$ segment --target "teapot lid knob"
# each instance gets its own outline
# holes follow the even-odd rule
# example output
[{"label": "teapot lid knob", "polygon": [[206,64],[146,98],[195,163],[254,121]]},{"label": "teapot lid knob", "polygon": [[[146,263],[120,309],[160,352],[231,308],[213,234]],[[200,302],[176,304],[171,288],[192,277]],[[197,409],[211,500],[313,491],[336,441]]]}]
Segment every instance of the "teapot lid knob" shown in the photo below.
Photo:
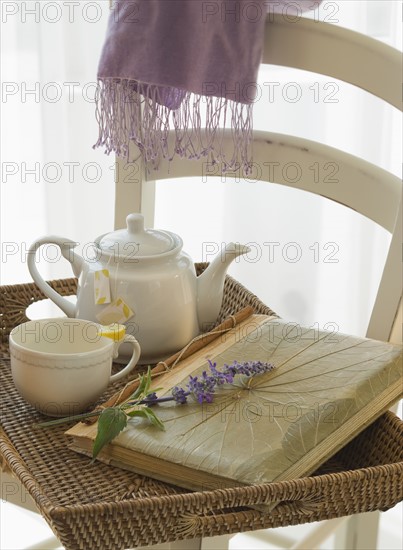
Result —
[{"label": "teapot lid knob", "polygon": [[143,233],[144,231],[144,216],[140,214],[136,213],[131,213],[133,214],[128,215],[126,219],[127,227],[129,233],[136,234]]},{"label": "teapot lid knob", "polygon": [[136,261],[138,257],[155,256],[166,253],[182,245],[181,239],[176,235],[167,231],[156,230],[152,229],[145,229],[144,224],[144,215],[137,213],[131,213],[126,217],[127,228],[118,230],[102,236],[96,241],[101,249],[106,251],[113,250],[115,255],[118,250],[118,255],[129,257],[133,255],[135,249]]}]

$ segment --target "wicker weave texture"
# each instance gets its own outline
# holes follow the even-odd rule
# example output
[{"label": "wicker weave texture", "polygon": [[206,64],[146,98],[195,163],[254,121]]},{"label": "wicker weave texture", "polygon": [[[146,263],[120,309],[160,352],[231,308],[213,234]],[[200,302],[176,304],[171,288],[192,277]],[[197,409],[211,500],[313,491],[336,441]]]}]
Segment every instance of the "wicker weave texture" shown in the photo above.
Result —
[{"label": "wicker weave texture", "polygon": [[[0,455],[5,464],[24,484],[62,543],[68,550],[85,549],[118,550],[186,538],[215,535],[316,521],[360,512],[390,508],[403,498],[403,423],[390,412],[384,415],[336,455],[313,476],[295,480],[248,487],[192,493],[163,483],[100,463],[91,464],[88,458],[67,449],[63,426],[44,430],[33,428],[33,424],[44,418],[20,398],[12,382],[7,347],[8,334],[14,326],[26,320],[25,310],[31,303],[44,297],[34,284],[0,287],[1,308],[2,356],[0,363],[2,413],[0,439]],[[219,320],[247,305],[252,305],[257,313],[274,314],[271,310],[240,284],[228,276],[225,287],[225,298]],[[74,294],[77,281],[70,279],[50,283],[63,295]],[[251,504],[281,502],[269,515],[248,508]],[[125,381],[111,386],[102,401]],[[206,265],[201,264],[197,266],[199,273]]]}]

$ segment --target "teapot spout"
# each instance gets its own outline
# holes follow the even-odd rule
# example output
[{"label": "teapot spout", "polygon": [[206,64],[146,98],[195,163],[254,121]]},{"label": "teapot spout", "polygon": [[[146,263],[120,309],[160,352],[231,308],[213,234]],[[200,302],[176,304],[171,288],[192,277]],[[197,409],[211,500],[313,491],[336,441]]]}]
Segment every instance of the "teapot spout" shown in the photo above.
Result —
[{"label": "teapot spout", "polygon": [[211,330],[212,326],[216,321],[221,308],[224,288],[225,277],[229,266],[234,259],[250,251],[249,247],[236,243],[231,242],[222,249],[221,253],[216,256],[205,271],[198,277],[198,314],[199,328],[201,332]]}]

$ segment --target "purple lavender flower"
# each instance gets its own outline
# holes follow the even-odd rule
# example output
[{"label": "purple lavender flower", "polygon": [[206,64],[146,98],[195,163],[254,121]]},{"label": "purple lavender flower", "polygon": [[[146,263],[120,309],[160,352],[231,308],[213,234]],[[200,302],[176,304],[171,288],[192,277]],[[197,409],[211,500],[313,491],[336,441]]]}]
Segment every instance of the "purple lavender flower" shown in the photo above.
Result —
[{"label": "purple lavender flower", "polygon": [[208,359],[208,361],[211,373],[211,377],[215,380],[216,385],[220,385],[226,383],[232,383],[233,381],[233,375],[229,372],[224,372],[218,371],[216,367],[218,363],[212,363],[210,359]]},{"label": "purple lavender flower", "polygon": [[231,365],[225,364],[223,368],[223,373],[231,375],[233,378],[236,374],[240,374],[248,376],[252,376],[265,373],[270,371],[274,369],[274,365],[270,363],[258,361],[249,361],[241,363],[235,360]]},{"label": "purple lavender flower", "polygon": [[161,402],[161,398],[158,398],[157,394],[155,392],[151,392],[153,393],[150,393],[143,399],[139,401],[137,400],[129,401],[128,400],[127,405],[132,405],[143,404],[149,406],[147,407],[151,407]]},{"label": "purple lavender flower", "polygon": [[146,403],[151,406],[151,405],[155,404],[158,400],[157,394],[155,392],[151,392],[153,393],[148,394],[146,398],[142,401],[145,403]]},{"label": "purple lavender flower", "polygon": [[182,388],[175,386],[171,391],[174,400],[179,404],[185,404],[187,401],[187,397],[189,394],[189,392],[187,392]]},{"label": "purple lavender flower", "polygon": [[215,390],[216,383],[214,377],[208,375],[204,370],[200,378],[196,376],[197,377],[190,376],[190,381],[186,386],[191,394],[192,393],[199,403],[203,403],[205,401],[211,403],[213,399],[213,394]]}]

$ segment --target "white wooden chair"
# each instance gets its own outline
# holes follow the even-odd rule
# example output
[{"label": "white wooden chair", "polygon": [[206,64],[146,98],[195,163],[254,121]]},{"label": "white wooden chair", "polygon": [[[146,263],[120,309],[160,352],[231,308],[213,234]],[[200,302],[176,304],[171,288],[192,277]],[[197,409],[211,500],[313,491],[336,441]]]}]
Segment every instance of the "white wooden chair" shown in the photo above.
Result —
[{"label": "white wooden chair", "polygon": [[[263,163],[268,158],[279,163],[296,162],[306,169],[315,162],[337,162],[340,167],[338,185],[321,190],[324,196],[360,213],[386,229],[392,234],[391,245],[367,333],[368,337],[389,341],[395,325],[395,340],[402,338],[397,328],[402,319],[396,317],[401,299],[400,237],[402,230],[401,197],[401,181],[393,175],[369,163],[343,152],[318,143],[294,137],[266,132],[255,132],[254,147],[254,161],[262,165],[262,180],[270,181],[268,170]],[[263,63],[298,68],[333,77],[353,84],[377,96],[401,110],[401,60],[399,52],[379,42],[349,30],[305,19],[292,24],[279,16],[268,19]],[[137,173],[141,175],[138,182],[129,184],[124,181],[126,173],[124,160],[118,160],[120,176],[116,184],[115,228],[124,227],[127,214],[137,211],[144,214],[149,228],[154,224],[155,180],[202,175],[202,161],[185,161],[177,158],[169,164],[163,162],[157,172],[146,172],[142,165]],[[278,546],[296,549],[314,549],[335,529],[342,525],[343,529],[337,541],[337,548],[352,550],[375,548],[379,513],[372,513],[368,519],[368,514],[333,520],[310,527],[308,536],[294,544],[287,537],[275,536],[271,542]],[[229,535],[210,539],[178,542],[154,547],[168,549],[211,549],[228,548]],[[318,187],[302,180],[292,185],[280,176],[275,183],[295,187],[313,193],[318,193]],[[23,490],[15,495],[15,503],[31,509],[32,502]],[[31,548],[57,548],[57,539],[51,539]],[[270,541],[270,530],[258,537]],[[15,480],[3,476],[2,484],[9,481],[15,484]]]},{"label": "white wooden chair", "polygon": [[[291,161],[300,165],[302,173],[309,173],[308,167],[317,162],[336,162],[340,168],[337,185],[320,189],[320,194],[358,212],[383,227],[392,234],[392,241],[367,332],[367,337],[389,341],[401,300],[401,277],[400,254],[402,214],[401,209],[401,181],[395,176],[376,166],[349,154],[322,144],[291,136],[259,131],[254,134],[254,162],[260,164],[263,181],[270,181],[269,168],[263,163],[268,159],[283,165]],[[380,42],[355,32],[325,23],[304,19],[292,23],[279,16],[267,18],[263,63],[302,69],[342,80],[365,90],[401,110],[401,57],[398,51]],[[124,181],[127,168],[126,161],[118,159],[120,179],[116,183],[115,228],[125,227],[125,217],[132,211],[142,212],[149,227],[154,226],[155,180],[196,176],[202,176],[202,161],[186,161],[176,158],[171,163],[163,162],[157,171],[146,171],[143,166],[139,166],[139,182],[128,185]],[[316,548],[334,530],[340,527],[336,540],[337,547],[352,550],[375,548],[379,512],[351,517],[350,519],[340,518],[312,526],[307,537],[294,543],[277,535],[271,541],[275,545],[287,548],[300,549]],[[224,536],[212,539],[190,541],[157,546],[159,548],[198,548],[209,549],[228,548],[228,537]],[[318,194],[318,185],[302,180],[292,184],[280,174],[275,183],[293,187]],[[258,539],[270,542],[270,531],[266,531]],[[396,328],[401,320],[401,312],[400,319],[395,325],[395,340],[401,338]],[[228,147],[230,147],[230,137],[228,132]]]}]

